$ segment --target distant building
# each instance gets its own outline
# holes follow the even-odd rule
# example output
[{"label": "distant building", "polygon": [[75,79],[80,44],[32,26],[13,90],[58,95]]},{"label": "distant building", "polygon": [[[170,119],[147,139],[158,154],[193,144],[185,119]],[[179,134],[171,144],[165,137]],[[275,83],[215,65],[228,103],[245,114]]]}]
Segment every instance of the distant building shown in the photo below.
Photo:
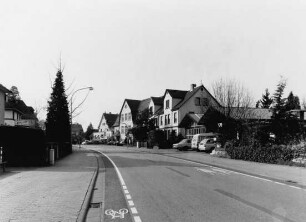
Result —
[{"label": "distant building", "polygon": [[16,126],[20,126],[34,128],[38,127],[38,120],[35,113],[33,108],[29,106],[28,106],[21,100],[16,100],[12,101],[7,101],[5,105],[5,114],[4,123],[5,125]]},{"label": "distant building", "polygon": [[136,126],[135,122],[137,114],[149,108],[149,103],[150,105],[151,98],[147,98],[149,99],[139,100],[125,99],[119,114],[119,120],[120,136],[123,141],[126,137],[127,132],[128,134],[128,130]]},{"label": "distant building", "polygon": [[72,141],[73,144],[80,143],[82,142],[83,138],[84,131],[83,130],[82,125],[77,123],[73,123],[71,127],[71,131]]},{"label": "distant building", "polygon": [[100,121],[98,127],[98,133],[97,131],[94,135],[94,139],[98,140],[103,139],[107,139],[113,136],[114,136],[115,128],[114,130],[114,125],[118,117],[118,114],[107,113],[103,113]]},{"label": "distant building", "polygon": [[7,96],[5,95],[11,91],[9,90],[2,85],[0,83],[0,125],[3,125],[4,124],[5,112],[5,105],[7,98],[6,100]]}]

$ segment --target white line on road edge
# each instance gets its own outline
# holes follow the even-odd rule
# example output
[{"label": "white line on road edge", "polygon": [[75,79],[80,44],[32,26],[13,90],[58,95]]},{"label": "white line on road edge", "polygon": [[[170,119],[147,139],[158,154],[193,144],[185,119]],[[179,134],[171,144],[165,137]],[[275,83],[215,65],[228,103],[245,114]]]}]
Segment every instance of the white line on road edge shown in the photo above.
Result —
[{"label": "white line on road edge", "polygon": [[[119,170],[115,163],[105,154],[103,152],[99,152],[102,154],[106,157],[108,158],[108,159],[113,165],[116,171],[122,186],[122,188],[126,196],[126,199],[130,201],[128,201],[130,208],[130,212],[131,210],[132,214],[138,214],[136,207],[132,207],[130,206],[134,206],[134,202],[132,201],[131,194],[130,196],[128,189],[127,191],[127,187]],[[141,222],[141,218],[138,216],[133,216],[133,218],[134,222]],[[129,204],[132,203],[133,205]]]},{"label": "white line on road edge", "polygon": [[[268,179],[263,178],[256,176],[250,175],[243,173],[238,172],[226,169],[228,171],[233,173],[242,175],[262,180],[275,183],[283,185],[285,185],[292,188],[299,189],[303,190],[303,188],[298,187],[289,185],[285,183],[278,182]],[[174,157],[173,156],[169,156],[169,157],[173,157],[173,158],[182,160],[188,162],[190,162],[194,164],[198,164],[212,168],[218,169],[222,169],[225,170],[222,168],[220,168],[209,165],[202,163],[197,162]],[[197,168],[196,166],[195,168]]]},{"label": "white line on road edge", "polygon": [[139,216],[134,216],[134,221],[137,222],[141,222],[141,220]]}]

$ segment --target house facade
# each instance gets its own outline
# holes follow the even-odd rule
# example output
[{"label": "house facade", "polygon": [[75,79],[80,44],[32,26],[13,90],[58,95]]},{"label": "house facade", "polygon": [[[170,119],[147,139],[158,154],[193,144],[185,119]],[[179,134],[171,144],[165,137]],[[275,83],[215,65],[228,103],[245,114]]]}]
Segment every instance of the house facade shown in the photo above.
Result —
[{"label": "house facade", "polygon": [[5,111],[6,95],[6,94],[10,92],[9,90],[2,85],[0,83],[0,125],[4,125]]},{"label": "house facade", "polygon": [[209,107],[213,107],[219,109],[221,106],[216,100],[203,85],[196,87],[196,85],[192,84],[189,91],[167,89],[165,92],[163,102],[163,110],[158,116],[158,125],[159,129],[164,130],[168,139],[170,133],[174,131],[176,135],[180,134],[185,137],[192,137],[194,134],[207,132],[202,120],[205,113]]},{"label": "house facade", "polygon": [[[98,132],[95,133],[95,139],[107,139],[113,136],[114,136],[115,128],[114,130],[114,125],[118,117],[118,114],[107,113],[103,113],[100,121],[98,127]],[[97,138],[98,137],[100,138]]]},{"label": "house facade", "polygon": [[139,100],[125,99],[119,114],[119,124],[120,136],[121,140],[125,140],[128,130],[136,126],[135,120],[136,121],[137,114],[149,108],[149,105],[151,101],[151,98],[147,98],[149,99]]},{"label": "house facade", "polygon": [[14,126],[20,126],[34,128],[38,127],[38,120],[35,113],[34,114],[34,110],[32,107],[28,106],[21,100],[17,100],[15,101],[7,101],[5,105],[5,112],[4,123],[5,125]]}]

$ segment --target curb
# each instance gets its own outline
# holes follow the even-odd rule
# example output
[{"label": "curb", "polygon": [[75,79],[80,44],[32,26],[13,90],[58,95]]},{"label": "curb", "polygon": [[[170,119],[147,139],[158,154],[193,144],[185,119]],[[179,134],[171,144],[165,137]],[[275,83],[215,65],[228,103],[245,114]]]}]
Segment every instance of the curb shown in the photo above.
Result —
[{"label": "curb", "polygon": [[79,222],[85,222],[86,220],[86,218],[89,207],[93,192],[96,181],[99,171],[99,163],[98,158],[99,157],[95,156],[97,161],[97,167],[91,180],[89,185],[83,202],[77,218],[76,221]]}]

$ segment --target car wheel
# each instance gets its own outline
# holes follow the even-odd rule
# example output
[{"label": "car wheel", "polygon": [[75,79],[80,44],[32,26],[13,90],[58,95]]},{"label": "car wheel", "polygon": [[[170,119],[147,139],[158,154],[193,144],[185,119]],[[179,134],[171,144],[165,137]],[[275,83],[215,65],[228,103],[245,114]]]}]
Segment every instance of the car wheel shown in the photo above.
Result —
[{"label": "car wheel", "polygon": [[186,151],[188,150],[188,147],[185,146],[184,148],[183,146],[183,150]]},{"label": "car wheel", "polygon": [[183,150],[179,147],[178,150],[179,151]]},{"label": "car wheel", "polygon": [[195,150],[198,152],[202,151],[198,148]]}]

